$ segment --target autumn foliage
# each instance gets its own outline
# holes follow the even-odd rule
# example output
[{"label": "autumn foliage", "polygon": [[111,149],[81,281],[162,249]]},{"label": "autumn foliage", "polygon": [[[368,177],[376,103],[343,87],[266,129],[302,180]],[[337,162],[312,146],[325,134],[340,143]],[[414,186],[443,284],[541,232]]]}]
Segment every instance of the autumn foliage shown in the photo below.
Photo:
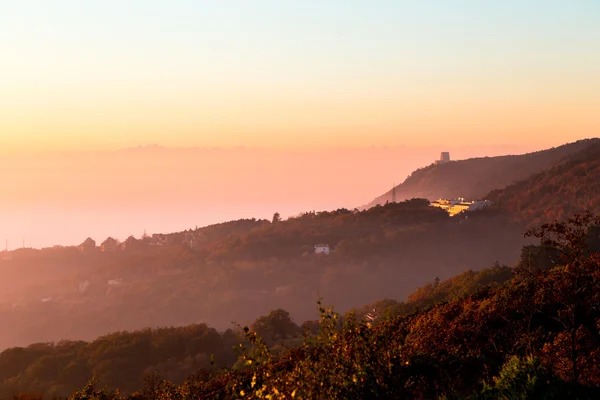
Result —
[{"label": "autumn foliage", "polygon": [[519,182],[502,189],[495,189],[485,197],[495,202],[516,220],[524,221],[534,226],[556,220],[563,220],[568,216],[588,210],[598,213],[600,209],[600,144],[595,143],[573,155],[566,160],[543,171],[533,175]]},{"label": "autumn foliage", "polygon": [[276,357],[255,332],[245,329],[248,345],[241,348],[241,366],[234,370],[222,371],[203,381],[191,379],[178,386],[163,383],[157,398],[260,398],[283,399],[395,398],[400,399],[469,398],[598,398],[600,385],[600,309],[600,257],[589,249],[598,238],[590,236],[590,228],[600,223],[600,219],[590,214],[575,215],[566,222],[548,224],[527,233],[540,239],[540,245],[557,250],[554,266],[548,269],[524,262],[516,269],[510,280],[500,285],[479,288],[474,292],[407,315],[397,315],[384,318],[372,325],[347,316],[343,318],[331,310],[321,307],[320,331],[316,335],[307,337],[304,343]]},{"label": "autumn foliage", "polygon": [[125,395],[103,388],[95,380],[73,395],[73,399],[357,399],[373,398],[396,399],[564,399],[585,399],[600,398],[600,294],[599,217],[585,213],[529,231],[526,235],[540,239],[537,257],[528,257],[532,249],[525,251],[517,267],[496,266],[480,273],[469,272],[448,281],[437,281],[416,292],[407,303],[385,302],[387,309],[372,323],[352,315],[341,315],[319,303],[320,319],[317,331],[306,329],[301,343],[274,351],[274,343],[281,339],[297,337],[298,329],[284,310],[278,310],[243,331],[245,338],[238,347],[238,362],[231,368],[207,367],[178,385],[163,379],[156,374],[149,375],[138,392]]}]

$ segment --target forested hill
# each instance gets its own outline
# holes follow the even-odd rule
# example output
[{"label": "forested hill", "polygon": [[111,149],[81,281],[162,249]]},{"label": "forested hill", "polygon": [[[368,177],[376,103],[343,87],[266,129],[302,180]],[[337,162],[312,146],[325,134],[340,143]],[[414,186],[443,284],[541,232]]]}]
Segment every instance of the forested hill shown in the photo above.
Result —
[{"label": "forested hill", "polygon": [[[0,399],[7,399],[16,392],[43,394],[48,400],[54,396],[67,396],[83,386],[94,376],[111,388],[119,388],[122,392],[129,393],[148,385],[149,374],[153,372],[159,374],[161,378],[180,384],[188,377],[211,368],[211,354],[217,367],[233,367],[238,354],[232,349],[245,341],[239,328],[229,329],[221,333],[205,324],[194,324],[189,326],[116,332],[98,338],[90,342],[65,340],[54,343],[37,343],[22,347],[16,347],[0,352]],[[496,286],[512,279],[512,269],[506,266],[497,266],[477,272],[467,271],[453,278],[439,282],[434,286],[428,284],[414,292],[405,303],[392,300],[379,301],[354,311],[359,319],[374,308],[396,315],[408,315],[418,309],[473,293],[486,286]],[[293,321],[285,310],[279,309],[257,319],[250,326],[259,333],[272,350],[283,344],[288,346],[300,344],[304,331],[315,331],[318,321]]]},{"label": "forested hill", "polygon": [[[139,400],[232,399],[392,398],[413,399],[600,399],[600,312],[599,235],[600,217],[584,214],[531,231],[532,236],[542,241],[524,248],[514,268],[497,264],[479,272],[468,271],[448,280],[435,279],[409,296],[406,302],[383,300],[343,316],[323,307],[319,308],[320,320],[310,320],[298,325],[284,309],[277,309],[257,319],[241,332],[229,330],[221,334],[203,323],[184,327],[112,333],[91,342],[38,343],[22,348],[12,348],[0,353],[0,397],[26,400],[67,396],[77,387],[82,388],[69,399]],[[374,318],[361,318],[375,307]],[[85,384],[94,375],[97,379]]]},{"label": "forested hill", "polygon": [[[521,223],[510,223],[506,216],[492,210],[472,213],[467,220],[461,217],[450,217],[442,210],[430,206],[426,200],[417,200],[374,207],[365,211],[340,210],[306,214],[283,221],[245,220],[168,235],[163,246],[151,246],[143,240],[129,241],[123,251],[103,252],[98,249],[82,252],[75,248],[25,249],[8,253],[13,259],[0,258],[0,348],[62,339],[89,340],[110,332],[160,326],[177,326],[204,322],[219,329],[230,328],[232,320],[243,323],[264,314],[274,308],[285,308],[298,320],[306,319],[314,314],[314,301],[318,294],[342,311],[386,297],[403,299],[413,290],[438,276],[443,279],[470,268],[476,270],[490,266],[496,261],[509,264],[515,261],[524,242]],[[329,256],[315,254],[314,247],[316,243],[327,243],[332,251]]]},{"label": "forested hill", "polygon": [[570,157],[568,161],[552,167],[527,179],[500,190],[494,190],[485,197],[496,202],[498,207],[508,212],[513,219],[536,225],[541,223],[564,219],[568,215],[583,212],[587,210],[594,212],[600,211],[600,144],[595,144]]},{"label": "forested hill", "polygon": [[[430,199],[463,197],[470,199],[480,199],[493,190],[500,189],[537,174],[548,168],[593,145],[600,143],[600,139],[595,138],[582,140],[551,149],[520,155],[476,158],[451,162],[439,165],[433,164],[415,171],[401,184],[396,187],[396,197],[398,201],[413,198],[423,198]],[[378,197],[365,207],[369,208],[376,204],[383,204],[392,199],[391,190]]]}]

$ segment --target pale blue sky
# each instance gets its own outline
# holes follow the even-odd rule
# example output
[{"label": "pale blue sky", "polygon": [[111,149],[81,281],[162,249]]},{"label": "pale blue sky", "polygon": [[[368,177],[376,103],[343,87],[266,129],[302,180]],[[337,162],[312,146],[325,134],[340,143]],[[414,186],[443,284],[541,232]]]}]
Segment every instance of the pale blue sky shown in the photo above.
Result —
[{"label": "pale blue sky", "polygon": [[[412,110],[401,120],[384,117],[410,108],[411,101],[438,111],[445,103],[464,104],[463,114],[475,102],[530,104],[532,98],[549,99],[572,97],[573,101],[554,107],[589,107],[590,101],[597,101],[600,76],[600,1],[399,1],[256,0],[252,1],[100,1],[0,1],[0,86],[5,87],[1,96],[0,144],[15,143],[15,136],[39,139],[53,134],[66,144],[82,135],[99,141],[98,125],[107,118],[102,140],[127,145],[122,137],[131,136],[132,144],[145,138],[167,144],[214,144],[208,132],[212,129],[223,138],[223,144],[253,144],[251,138],[265,131],[260,144],[282,131],[291,137],[318,131],[343,136],[342,126],[347,130],[379,127],[378,145],[395,132],[406,130],[424,116]],[[365,120],[353,119],[344,124],[343,115],[356,114],[363,101],[375,109],[365,111]],[[211,117],[202,118],[186,108],[200,103]],[[440,127],[458,124],[439,111]],[[281,120],[265,121],[274,106]],[[319,109],[302,109],[308,103],[319,101]],[[594,118],[589,114],[573,116],[573,121]],[[520,110],[515,113],[543,114],[542,110]],[[221,121],[239,119],[239,125],[223,125]],[[540,122],[521,122],[523,130]],[[473,140],[475,132],[460,139],[467,143]],[[160,114],[151,124],[145,116]],[[173,131],[168,128],[173,120],[180,121]],[[130,106],[132,115],[123,115],[123,108]],[[408,143],[419,141],[408,132]],[[376,111],[397,104],[384,113]],[[352,137],[365,136],[357,130]],[[201,130],[206,136],[192,136]],[[510,129],[520,130],[517,122]],[[38,124],[29,121],[38,117]]]}]

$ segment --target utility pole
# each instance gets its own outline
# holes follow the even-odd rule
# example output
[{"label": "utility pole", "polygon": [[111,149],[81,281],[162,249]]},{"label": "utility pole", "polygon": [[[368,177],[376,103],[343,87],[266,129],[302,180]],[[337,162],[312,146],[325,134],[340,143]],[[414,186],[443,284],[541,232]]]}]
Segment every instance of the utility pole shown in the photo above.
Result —
[{"label": "utility pole", "polygon": [[392,191],[392,203],[396,203],[396,186],[394,181]]}]

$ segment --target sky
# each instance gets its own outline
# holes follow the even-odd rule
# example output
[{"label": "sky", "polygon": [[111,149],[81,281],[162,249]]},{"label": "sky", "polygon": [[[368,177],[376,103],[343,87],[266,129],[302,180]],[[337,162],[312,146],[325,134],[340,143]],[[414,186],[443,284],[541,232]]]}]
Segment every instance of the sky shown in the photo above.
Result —
[{"label": "sky", "polygon": [[0,153],[63,150],[110,149],[151,144],[179,147],[193,146],[348,147],[410,145],[467,145],[514,144],[548,146],[597,135],[600,122],[600,4],[597,0],[561,1],[494,1],[308,0],[296,1],[254,0],[200,1],[108,0],[0,1]]},{"label": "sky", "polygon": [[[192,1],[120,0],[0,0],[0,238],[9,240],[9,249],[21,246],[24,237],[31,247],[81,243],[88,235],[99,241],[110,235],[122,240],[131,234],[171,232],[242,217],[269,218],[276,210],[286,217],[303,211],[359,207],[404,180],[413,169],[429,164],[443,151],[451,151],[453,158],[497,155],[537,150],[599,135],[600,128],[600,3],[596,0],[563,1],[403,0],[253,0]],[[165,146],[149,150],[121,150],[151,145]]]}]

